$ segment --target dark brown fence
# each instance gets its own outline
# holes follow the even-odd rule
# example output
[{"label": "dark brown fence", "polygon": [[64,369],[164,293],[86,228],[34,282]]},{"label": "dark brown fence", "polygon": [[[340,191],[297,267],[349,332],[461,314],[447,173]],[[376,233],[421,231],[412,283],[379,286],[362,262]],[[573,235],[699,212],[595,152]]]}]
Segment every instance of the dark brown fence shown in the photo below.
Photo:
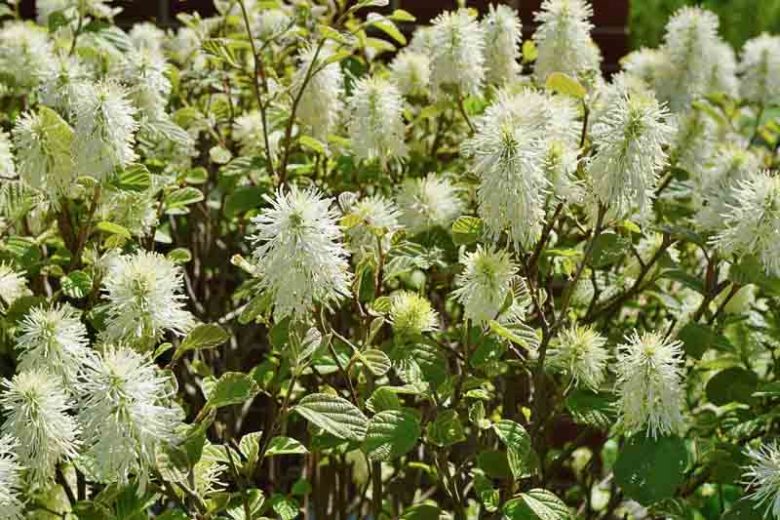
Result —
[{"label": "dark brown fence", "polygon": [[[594,15],[593,22],[595,26],[593,37],[603,53],[605,72],[611,72],[617,69],[618,60],[628,52],[628,20],[629,0],[593,0]],[[143,20],[152,20],[162,25],[167,26],[174,24],[177,13],[197,11],[206,16],[214,13],[213,0],[124,0],[113,3],[123,8],[119,23],[128,24]],[[392,8],[402,8],[414,14],[420,23],[428,22],[443,10],[454,9],[457,5],[457,0],[391,0]],[[542,0],[504,0],[499,3],[517,6],[523,22],[525,35],[530,36],[534,31],[533,12],[538,10]],[[497,0],[468,0],[467,5],[486,11],[488,5]],[[22,5],[24,14],[32,17],[34,13],[34,0],[23,0]]]}]

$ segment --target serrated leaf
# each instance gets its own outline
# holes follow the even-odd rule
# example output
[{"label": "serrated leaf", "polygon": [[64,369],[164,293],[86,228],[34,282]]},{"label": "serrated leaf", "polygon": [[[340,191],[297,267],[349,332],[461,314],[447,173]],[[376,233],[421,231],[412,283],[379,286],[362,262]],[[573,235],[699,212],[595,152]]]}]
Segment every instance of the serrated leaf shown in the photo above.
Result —
[{"label": "serrated leaf", "polygon": [[399,520],[439,520],[442,512],[439,507],[431,504],[418,504],[405,509],[399,518]]},{"label": "serrated leaf", "polygon": [[322,393],[315,393],[304,396],[294,408],[297,413],[316,426],[341,439],[357,441],[362,441],[365,437],[368,424],[368,420],[360,410],[350,402],[340,397]]},{"label": "serrated leaf", "polygon": [[76,270],[63,277],[60,282],[63,293],[69,297],[74,298],[82,298],[90,293],[92,286],[92,277],[88,274],[80,270]]},{"label": "serrated leaf", "polygon": [[124,190],[141,192],[147,190],[151,185],[151,175],[145,165],[134,163],[129,165],[120,172],[117,177],[117,185],[120,189]]},{"label": "serrated leaf", "polygon": [[737,402],[749,404],[754,400],[752,396],[758,386],[759,381],[758,377],[753,371],[738,367],[731,367],[717,373],[709,379],[706,385],[706,394],[709,401],[718,406],[725,405],[732,402]]},{"label": "serrated leaf", "polygon": [[428,425],[427,432],[427,436],[430,442],[439,447],[445,447],[462,442],[466,439],[464,429],[460,418],[455,410],[447,410],[438,414],[434,420]]},{"label": "serrated leaf", "polygon": [[591,426],[598,429],[607,429],[614,423],[616,418],[615,399],[614,395],[608,394],[594,393],[587,390],[576,389],[566,398],[565,403],[567,409],[575,423]]},{"label": "serrated leaf", "polygon": [[176,264],[185,264],[191,261],[192,255],[189,249],[183,247],[179,247],[174,249],[167,253],[166,258]]},{"label": "serrated leaf", "polygon": [[391,360],[385,353],[377,349],[369,349],[367,350],[356,354],[360,360],[373,375],[377,377],[381,377],[389,371],[391,367]]},{"label": "serrated leaf", "polygon": [[244,213],[250,210],[258,208],[262,205],[263,201],[262,196],[268,191],[260,186],[243,186],[237,188],[231,193],[226,198],[223,210],[226,217],[231,218]]},{"label": "serrated leaf", "polygon": [[210,391],[207,406],[214,408],[220,408],[226,406],[237,404],[242,404],[255,396],[259,392],[259,388],[253,379],[247,374],[236,372],[227,372],[220,377],[214,384],[213,388]]},{"label": "serrated leaf", "polygon": [[319,154],[324,154],[326,150],[324,143],[314,137],[306,135],[299,136],[299,141],[302,147],[309,149]]},{"label": "serrated leaf", "polygon": [[265,456],[268,457],[279,455],[284,455],[303,454],[308,453],[307,448],[301,443],[295,439],[289,437],[277,436],[270,440]]},{"label": "serrated leaf", "polygon": [[178,359],[183,355],[189,351],[213,348],[222,344],[230,338],[230,334],[217,324],[200,324],[191,330],[178,347],[174,355],[174,359]]},{"label": "serrated leaf", "polygon": [[400,457],[412,449],[416,444],[421,432],[419,422],[415,414],[407,410],[389,410],[378,413],[369,420],[364,443],[364,449],[371,459],[378,460],[389,460]]},{"label": "serrated leaf", "polygon": [[452,225],[451,230],[453,238],[453,242],[457,245],[467,245],[476,242],[482,234],[483,226],[482,220],[480,218],[471,216],[460,216]]},{"label": "serrated leaf", "polygon": [[524,427],[518,423],[507,419],[502,419],[494,425],[494,429],[498,437],[507,447],[507,457],[510,468],[515,479],[519,479],[530,474],[529,470],[531,465],[530,461],[533,455],[531,439]]},{"label": "serrated leaf", "polygon": [[547,490],[536,488],[525,493],[521,493],[519,497],[508,501],[504,506],[503,511],[504,515],[510,520],[566,520],[571,518],[571,514],[565,503],[553,493]]},{"label": "serrated leaf", "polygon": [[172,192],[165,197],[165,204],[167,209],[176,209],[183,208],[189,205],[202,201],[204,197],[203,193],[195,187],[185,187]]},{"label": "serrated leaf", "polygon": [[368,24],[379,29],[389,36],[398,43],[402,45],[406,45],[407,41],[406,37],[402,34],[393,21],[383,16],[376,13],[371,13],[367,16]]}]

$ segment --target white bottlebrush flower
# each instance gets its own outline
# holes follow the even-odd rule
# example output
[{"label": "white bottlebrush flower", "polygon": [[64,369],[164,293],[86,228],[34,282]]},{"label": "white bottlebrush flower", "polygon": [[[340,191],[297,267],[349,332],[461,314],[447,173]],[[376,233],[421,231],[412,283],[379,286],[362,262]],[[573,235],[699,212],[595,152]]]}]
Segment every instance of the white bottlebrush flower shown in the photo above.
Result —
[{"label": "white bottlebrush flower", "polygon": [[432,173],[423,178],[405,179],[395,199],[401,212],[399,219],[402,225],[415,234],[427,231],[435,227],[448,228],[453,221],[460,215],[463,205],[458,195],[458,189],[446,178]]},{"label": "white bottlebrush flower", "polygon": [[736,54],[731,46],[727,43],[723,41],[718,41],[713,50],[713,64],[706,92],[714,92],[724,93],[732,97],[737,97],[739,89],[739,81],[737,77],[737,63]]},{"label": "white bottlebrush flower", "polygon": [[0,396],[0,405],[5,413],[6,420],[2,427],[2,433],[11,435],[19,441],[16,450],[20,462],[27,470],[28,478],[35,487],[46,485],[54,476],[57,462],[75,457],[77,452],[79,428],[75,420],[67,413],[72,407],[66,394],[60,387],[58,378],[45,371],[37,370],[30,370],[16,374],[11,381],[3,381],[2,386],[4,391]]},{"label": "white bottlebrush flower", "polygon": [[408,49],[404,49],[396,55],[390,65],[391,74],[391,78],[399,89],[402,94],[409,96],[422,95],[426,93],[430,83],[430,60],[427,54]]},{"label": "white bottlebrush flower", "polygon": [[715,124],[708,114],[700,110],[693,110],[679,114],[675,117],[676,130],[669,151],[669,163],[689,172],[694,176],[701,175],[705,165],[709,163],[714,152],[717,139],[716,133],[717,129]]},{"label": "white bottlebrush flower", "polygon": [[481,21],[485,40],[485,52],[487,81],[493,84],[501,85],[515,78],[520,69],[518,61],[520,54],[520,45],[522,38],[522,25],[516,9],[505,5],[496,6],[491,3],[488,14]]},{"label": "white bottlebrush flower", "polygon": [[443,87],[447,86],[454,89],[462,96],[479,94],[483,84],[485,73],[484,37],[482,28],[470,11],[465,9],[442,13],[434,19],[427,43],[431,58],[431,82],[434,95],[440,95]]},{"label": "white bottlebrush flower", "polygon": [[[167,64],[161,53],[149,49],[141,48],[126,54],[117,75],[128,88],[127,95],[141,115],[151,120],[158,120],[165,117],[165,109],[171,89],[171,84],[165,73]],[[117,107],[116,115],[121,114]]]},{"label": "white bottlebrush flower", "polygon": [[508,252],[502,249],[486,249],[478,245],[476,251],[467,254],[460,262],[464,265],[463,272],[458,275],[455,280],[457,288],[452,294],[464,307],[464,317],[480,325],[496,318],[507,302],[507,296],[511,293],[513,281],[517,274],[518,268],[512,261]]},{"label": "white bottlebrush flower", "polygon": [[24,505],[22,501],[22,468],[18,462],[18,458],[15,452],[18,443],[9,435],[4,435],[0,437],[0,520],[23,520]]},{"label": "white bottlebrush flower", "polygon": [[154,464],[158,448],[176,439],[174,431],[184,418],[181,409],[173,404],[174,385],[147,357],[126,347],[115,348],[110,346],[101,354],[91,359],[86,365],[79,388],[82,396],[79,406],[78,419],[82,427],[85,453],[92,463],[97,477],[104,482],[126,483],[130,475],[134,473],[143,483],[148,468]]},{"label": "white bottlebrush flower", "polygon": [[252,31],[253,37],[264,41],[279,37],[291,24],[290,16],[283,9],[267,8],[260,8],[259,12],[256,13],[252,25]]},{"label": "white bottlebrush flower", "polygon": [[426,332],[434,331],[438,325],[438,315],[426,298],[415,293],[407,291],[398,291],[392,295],[389,317],[394,332],[402,337],[414,337]]},{"label": "white bottlebrush flower", "polygon": [[312,46],[304,49],[301,53],[298,68],[293,79],[294,92],[297,96],[305,82],[296,114],[298,118],[313,136],[325,141],[329,133],[333,131],[338,121],[342,106],[340,98],[343,86],[343,77],[339,63],[335,62],[323,66],[324,62],[334,53],[327,45],[320,48]]},{"label": "white bottlebrush flower", "polygon": [[733,188],[733,204],[728,206],[723,215],[723,228],[713,239],[714,244],[723,255],[730,256],[756,255],[768,274],[780,277],[780,177],[767,172],[753,172],[748,178],[741,181]]},{"label": "white bottlebrush flower", "polygon": [[765,444],[757,448],[748,448],[747,455],[750,460],[743,475],[746,485],[750,490],[749,496],[757,503],[757,507],[765,507],[765,515],[774,517],[776,519],[780,518],[780,447],[776,442]]},{"label": "white bottlebrush flower", "polygon": [[766,106],[780,101],[780,36],[763,34],[746,42],[742,54],[739,69],[742,75],[741,90],[742,97],[748,101]]},{"label": "white bottlebrush flower", "polygon": [[19,371],[43,369],[52,374],[60,377],[66,390],[71,389],[82,366],[90,355],[89,342],[86,328],[80,319],[79,312],[68,304],[48,308],[38,307],[31,309],[19,325],[20,334],[16,343],[16,348],[19,353]]},{"label": "white bottlebrush flower", "polygon": [[605,378],[609,355],[605,347],[606,339],[591,328],[575,325],[559,333],[549,354],[550,367],[567,372],[575,385],[581,385],[596,392]]},{"label": "white bottlebrush flower", "polygon": [[370,196],[355,202],[347,211],[348,218],[353,219],[353,225],[349,226],[346,235],[351,251],[357,255],[367,252],[376,252],[381,243],[382,252],[386,253],[389,249],[393,235],[401,227],[398,222],[398,210],[393,202],[381,196]]},{"label": "white bottlebrush flower", "polygon": [[162,337],[168,330],[177,335],[184,335],[194,325],[194,318],[185,308],[183,269],[156,252],[139,251],[133,254],[122,255],[112,259],[109,265],[107,273],[103,280],[103,287],[108,303],[105,336],[111,340],[121,340],[142,345],[148,344]]},{"label": "white bottlebrush flower", "polygon": [[[265,154],[265,141],[263,120],[261,112],[257,110],[254,110],[243,114],[235,119],[233,127],[233,138],[238,142],[240,149],[242,155],[253,156]],[[271,156],[275,156],[278,154],[283,133],[279,131],[275,131],[269,130],[268,138],[271,149]]]},{"label": "white bottlebrush flower", "polygon": [[53,48],[46,30],[31,23],[11,22],[0,27],[0,70],[12,80],[12,86],[22,91],[27,91],[37,86],[51,65]]},{"label": "white bottlebrush flower", "polygon": [[348,254],[342,243],[342,234],[337,223],[338,213],[332,205],[332,199],[323,197],[316,189],[300,189],[293,187],[288,192],[279,191],[274,198],[264,196],[270,207],[265,208],[252,220],[257,232],[251,239],[255,245],[254,256],[257,266],[261,289],[271,293],[274,303],[274,317],[279,320],[289,315],[298,317],[312,310],[315,303],[327,305],[349,294],[350,274],[348,270]]},{"label": "white bottlebrush flower", "polygon": [[14,146],[17,156],[17,170],[21,179],[31,187],[41,191],[54,199],[67,192],[75,178],[75,172],[71,152],[73,137],[73,131],[63,119],[54,111],[45,107],[40,107],[37,113],[29,112],[22,115],[17,121],[12,132]]},{"label": "white bottlebrush flower", "polygon": [[636,331],[625,339],[625,343],[618,347],[616,369],[617,375],[616,390],[619,397],[618,408],[621,425],[628,432],[646,431],[652,437],[678,432],[683,424],[681,409],[683,397],[683,390],[681,380],[683,372],[682,366],[683,358],[681,341],[667,341],[660,333],[650,332],[639,335]]},{"label": "white bottlebrush flower", "polygon": [[535,14],[535,20],[539,25],[533,37],[538,50],[534,71],[539,81],[543,83],[552,72],[561,72],[575,77],[584,73],[598,70],[601,58],[598,50],[591,38],[590,32],[593,27],[589,20],[593,13],[592,8],[586,0],[546,0],[542,3],[541,10]]},{"label": "white bottlebrush flower", "polygon": [[27,286],[27,281],[24,277],[24,272],[15,271],[11,266],[3,262],[0,262],[0,310],[5,309],[12,304],[18,299],[32,294]]},{"label": "white bottlebrush flower", "polygon": [[576,171],[579,160],[579,143],[581,138],[580,131],[581,123],[577,121],[579,114],[576,104],[572,99],[562,96],[553,96],[549,98],[551,113],[551,117],[548,121],[545,131],[545,143],[544,166],[545,174],[555,195],[562,199],[576,200],[580,198],[582,191],[576,179]]},{"label": "white bottlebrush flower", "polygon": [[[142,22],[133,25],[128,35],[133,45],[135,51],[146,52],[150,52],[157,56],[163,57],[163,47],[166,37],[164,31],[154,24],[149,22]],[[132,54],[134,50],[129,53]]]},{"label": "white bottlebrush flower", "polygon": [[656,89],[664,73],[664,69],[668,62],[662,49],[644,48],[631,52],[621,59],[622,68],[626,75],[642,80],[648,88]]},{"label": "white bottlebrush flower", "polygon": [[595,151],[589,170],[592,176],[594,192],[601,203],[609,207],[611,215],[619,218],[629,216],[635,211],[640,213],[649,207],[657,174],[666,162],[665,147],[672,137],[674,129],[667,121],[668,113],[649,92],[642,92],[629,89],[621,76],[609,87],[611,91],[607,96],[610,102],[594,120],[591,134]]},{"label": "white bottlebrush flower", "polygon": [[52,65],[45,74],[38,90],[40,102],[57,110],[63,114],[71,114],[79,98],[83,93],[83,87],[88,78],[87,72],[76,57],[58,55],[54,60]]},{"label": "white bottlebrush flower", "polygon": [[364,160],[379,159],[383,164],[389,159],[399,159],[406,156],[407,148],[404,142],[403,99],[397,87],[389,81],[376,77],[364,77],[356,82],[348,102],[350,114],[349,131],[353,150],[357,158]]},{"label": "white bottlebrush flower", "polygon": [[16,171],[13,154],[11,150],[11,144],[10,139],[7,133],[0,128],[0,178],[5,179],[10,179],[16,177]]},{"label": "white bottlebrush flower", "polygon": [[713,156],[711,161],[702,170],[700,175],[695,178],[698,189],[694,191],[694,201],[699,208],[696,217],[696,222],[703,230],[714,231],[722,229],[724,222],[724,214],[728,212],[729,206],[739,205],[740,201],[735,196],[734,189],[740,181],[746,179],[760,169],[760,158],[750,151],[735,145],[723,145]]},{"label": "white bottlebrush flower", "polygon": [[683,7],[674,14],[667,23],[664,43],[662,48],[668,63],[660,87],[661,99],[668,102],[672,110],[679,111],[689,107],[691,102],[701,96],[708,93],[712,73],[718,54],[718,47],[720,40],[717,33],[719,24],[718,16],[711,12],[697,7]]},{"label": "white bottlebrush flower", "polygon": [[480,179],[478,191],[479,213],[489,233],[496,239],[505,229],[514,243],[526,246],[535,241],[541,231],[544,214],[544,203],[549,183],[544,172],[544,130],[551,117],[549,99],[543,94],[528,90],[513,95],[501,91],[497,99],[477,122],[475,136],[464,143],[463,152],[471,161],[473,171]]},{"label": "white bottlebrush flower", "polygon": [[136,110],[127,97],[124,89],[117,84],[109,81],[86,85],[82,96],[77,101],[75,108],[75,129],[73,143],[73,153],[78,171],[82,175],[87,175],[100,180],[112,175],[117,168],[125,166],[137,158],[134,149],[134,135],[138,125],[134,118]]}]

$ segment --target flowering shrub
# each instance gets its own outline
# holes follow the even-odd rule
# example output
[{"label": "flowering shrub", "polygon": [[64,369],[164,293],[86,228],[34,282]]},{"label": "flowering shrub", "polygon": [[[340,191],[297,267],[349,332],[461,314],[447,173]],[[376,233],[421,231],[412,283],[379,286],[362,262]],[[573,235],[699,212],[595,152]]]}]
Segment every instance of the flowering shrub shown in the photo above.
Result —
[{"label": "flowering shrub", "polygon": [[533,39],[522,40],[518,15],[507,6],[492,6],[481,16],[467,8],[440,14],[429,26],[414,27],[409,12],[384,10],[384,1],[220,0],[215,18],[182,15],[176,32],[141,23],[124,32],[111,22],[116,10],[100,0],[39,0],[37,24],[19,20],[15,2],[0,6],[0,103],[0,370],[0,519],[401,519],[780,519],[780,447],[777,443],[780,376],[780,179],[776,175],[780,126],[773,116],[780,98],[780,37],[761,35],[737,53],[720,38],[715,14],[684,7],[669,20],[663,45],[627,55],[622,72],[603,78],[586,0],[544,0]]}]

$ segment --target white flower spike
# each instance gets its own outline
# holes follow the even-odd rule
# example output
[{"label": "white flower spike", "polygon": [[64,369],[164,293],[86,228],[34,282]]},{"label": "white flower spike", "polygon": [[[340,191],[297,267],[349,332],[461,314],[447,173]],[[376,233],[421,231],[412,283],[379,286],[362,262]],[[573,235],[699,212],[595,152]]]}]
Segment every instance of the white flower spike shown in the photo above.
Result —
[{"label": "white flower spike", "polygon": [[475,323],[482,324],[496,318],[507,301],[507,297],[512,290],[512,283],[518,273],[518,268],[512,261],[508,252],[502,249],[487,249],[480,246],[473,252],[467,253],[462,260],[464,267],[463,272],[456,277],[457,288],[452,294],[464,307],[464,316]]},{"label": "white flower spike", "polygon": [[746,484],[751,489],[749,496],[761,507],[765,506],[765,515],[780,519],[780,446],[775,442],[770,444],[765,444],[758,448],[749,448],[747,452],[750,462],[743,476],[746,480]]},{"label": "white flower spike", "polygon": [[292,186],[287,192],[279,191],[274,198],[264,196],[270,207],[265,208],[253,220],[257,233],[250,238],[255,245],[254,257],[260,279],[260,288],[271,293],[274,303],[274,317],[279,320],[289,315],[300,317],[313,309],[315,303],[329,305],[348,295],[351,276],[348,270],[348,254],[342,243],[342,234],[337,223],[338,214],[330,198],[325,198],[315,189],[311,188],[302,190]]}]

